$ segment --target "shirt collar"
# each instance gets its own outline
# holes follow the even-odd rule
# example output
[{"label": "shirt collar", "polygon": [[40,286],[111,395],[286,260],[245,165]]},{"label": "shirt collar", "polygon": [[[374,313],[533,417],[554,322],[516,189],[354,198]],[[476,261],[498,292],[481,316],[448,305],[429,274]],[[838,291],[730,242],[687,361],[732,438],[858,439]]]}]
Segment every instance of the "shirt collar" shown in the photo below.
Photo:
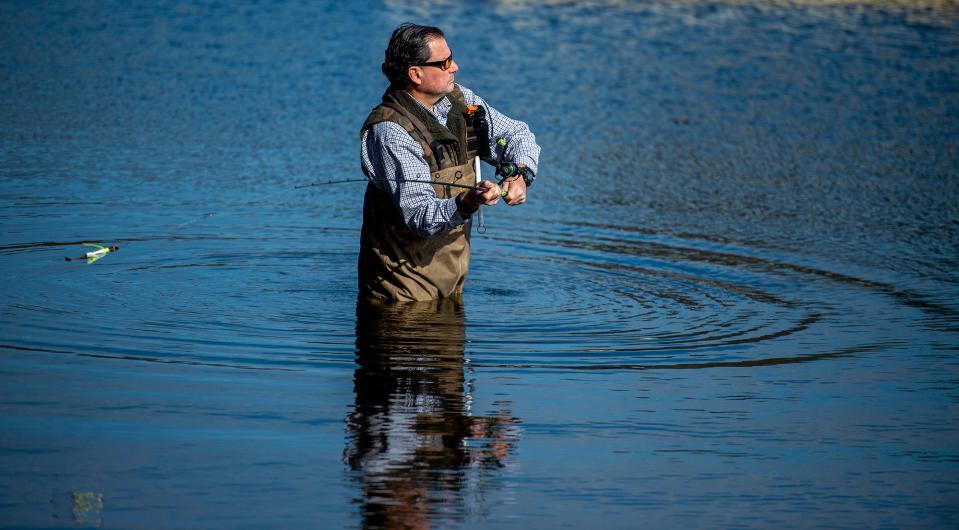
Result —
[{"label": "shirt collar", "polygon": [[432,109],[431,109],[419,101],[413,98],[417,103],[433,115],[441,123],[445,124],[449,112],[452,108],[452,104],[448,96],[445,96],[436,103]]}]

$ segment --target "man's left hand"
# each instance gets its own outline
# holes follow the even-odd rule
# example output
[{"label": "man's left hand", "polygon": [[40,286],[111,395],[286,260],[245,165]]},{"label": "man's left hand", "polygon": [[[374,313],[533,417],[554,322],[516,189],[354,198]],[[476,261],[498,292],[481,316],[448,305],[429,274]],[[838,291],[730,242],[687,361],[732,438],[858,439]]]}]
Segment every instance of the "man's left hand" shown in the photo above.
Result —
[{"label": "man's left hand", "polygon": [[[514,206],[524,203],[526,200],[527,185],[521,175],[516,175],[507,179],[501,184],[502,188],[506,193],[504,200],[507,205]],[[522,167],[526,167],[520,164],[516,164]]]}]

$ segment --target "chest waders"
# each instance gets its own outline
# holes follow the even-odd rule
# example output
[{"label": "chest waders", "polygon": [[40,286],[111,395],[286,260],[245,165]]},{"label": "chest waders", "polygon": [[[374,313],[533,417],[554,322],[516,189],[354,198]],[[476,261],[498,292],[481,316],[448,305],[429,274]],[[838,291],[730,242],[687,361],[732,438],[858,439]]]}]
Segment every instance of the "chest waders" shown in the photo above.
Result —
[{"label": "chest waders", "polygon": [[[389,301],[419,301],[460,296],[469,266],[471,222],[424,238],[407,227],[400,211],[389,194],[370,181],[365,192],[358,270],[360,299],[377,299]],[[460,190],[442,184],[449,183],[472,185],[477,181],[472,162],[475,157],[475,133],[464,117],[466,106],[462,92],[456,87],[449,97],[452,104],[445,127],[403,90],[386,92],[381,104],[372,110],[361,129],[360,136],[376,123],[387,121],[401,125],[421,146],[431,174],[432,186],[438,199],[454,198]]]}]

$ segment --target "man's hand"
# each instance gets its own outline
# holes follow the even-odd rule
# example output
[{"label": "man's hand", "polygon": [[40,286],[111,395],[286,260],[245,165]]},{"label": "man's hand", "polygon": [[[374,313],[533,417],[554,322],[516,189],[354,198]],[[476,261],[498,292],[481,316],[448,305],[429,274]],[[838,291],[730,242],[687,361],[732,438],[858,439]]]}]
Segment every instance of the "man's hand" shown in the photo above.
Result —
[{"label": "man's hand", "polygon": [[[515,175],[502,182],[504,192],[506,192],[505,201],[508,205],[513,206],[521,204],[526,201],[526,197],[527,187],[525,182],[521,175]],[[516,164],[520,167],[526,167],[522,164]]]},{"label": "man's hand", "polygon": [[484,189],[483,191],[473,189],[465,191],[457,195],[456,201],[461,216],[468,217],[474,213],[483,205],[493,205],[497,203],[501,197],[500,188],[495,183],[484,180],[477,183],[477,186]]}]

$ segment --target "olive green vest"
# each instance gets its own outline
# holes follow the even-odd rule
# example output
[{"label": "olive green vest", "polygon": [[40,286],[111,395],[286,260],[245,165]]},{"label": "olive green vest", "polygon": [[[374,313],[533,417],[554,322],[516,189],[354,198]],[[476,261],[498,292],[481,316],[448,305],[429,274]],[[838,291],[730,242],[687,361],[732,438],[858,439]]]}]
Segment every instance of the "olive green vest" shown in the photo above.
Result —
[{"label": "olive green vest", "polygon": [[[469,265],[470,249],[470,222],[428,237],[420,236],[406,226],[401,212],[389,194],[382,189],[386,183],[374,183],[372,174],[366,176],[371,179],[365,194],[358,269],[360,299],[377,299],[391,301],[419,301],[458,296],[462,291]],[[387,91],[381,104],[372,110],[361,129],[360,137],[377,122],[390,121],[401,126],[422,146],[437,198],[444,199],[455,197],[463,189],[441,185],[447,183],[471,185],[476,182],[472,164],[475,154],[475,135],[465,120],[465,97],[456,87],[449,97],[452,104],[445,128],[405,90]]]}]

